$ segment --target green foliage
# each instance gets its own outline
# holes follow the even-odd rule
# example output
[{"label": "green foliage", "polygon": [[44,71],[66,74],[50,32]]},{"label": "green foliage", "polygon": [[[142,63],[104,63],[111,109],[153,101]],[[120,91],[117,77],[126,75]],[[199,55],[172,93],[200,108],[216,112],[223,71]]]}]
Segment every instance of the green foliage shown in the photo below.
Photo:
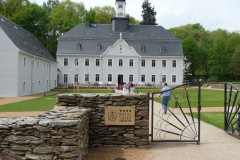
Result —
[{"label": "green foliage", "polygon": [[184,55],[188,58],[186,59],[191,62],[190,68],[190,72],[191,72],[193,76],[194,74],[197,69],[199,65],[200,50],[196,40],[192,37],[190,36],[184,39],[182,44],[183,48]]},{"label": "green foliage", "polygon": [[236,77],[236,82],[238,80],[238,76],[240,76],[240,44],[239,44],[236,49],[232,57],[232,61],[231,66],[234,72]]},{"label": "green foliage", "polygon": [[156,12],[154,7],[151,7],[151,2],[150,4],[149,0],[145,0],[142,5],[142,16],[143,20],[140,23],[140,25],[159,25],[156,23],[156,19],[155,17],[157,13]]},{"label": "green foliage", "polygon": [[96,11],[92,8],[91,7],[89,11],[87,11],[85,18],[85,22],[89,21],[91,23],[95,23],[95,21]]},{"label": "green foliage", "polygon": [[100,24],[111,24],[111,19],[116,13],[115,9],[113,7],[109,6],[100,7],[96,6],[95,8],[94,6],[94,9],[96,13],[95,19],[95,23]]}]

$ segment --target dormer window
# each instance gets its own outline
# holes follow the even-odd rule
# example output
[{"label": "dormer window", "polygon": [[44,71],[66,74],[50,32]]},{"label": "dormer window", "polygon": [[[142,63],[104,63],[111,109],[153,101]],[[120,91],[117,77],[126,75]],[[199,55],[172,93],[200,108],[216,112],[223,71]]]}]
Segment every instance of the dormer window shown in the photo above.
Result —
[{"label": "dormer window", "polygon": [[100,43],[96,45],[96,51],[101,51],[101,44]]},{"label": "dormer window", "polygon": [[76,51],[80,51],[81,49],[81,44],[79,43],[77,44],[76,45]]},{"label": "dormer window", "polygon": [[160,53],[164,53],[165,51],[165,46],[163,45],[161,45],[160,49]]},{"label": "dormer window", "polygon": [[142,43],[139,47],[140,48],[140,52],[145,52],[145,47]]}]

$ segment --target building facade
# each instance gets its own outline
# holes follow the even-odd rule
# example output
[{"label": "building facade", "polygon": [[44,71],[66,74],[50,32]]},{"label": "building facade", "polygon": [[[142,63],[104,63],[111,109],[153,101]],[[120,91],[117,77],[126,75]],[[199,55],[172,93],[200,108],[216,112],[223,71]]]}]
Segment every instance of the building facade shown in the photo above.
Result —
[{"label": "building facade", "polygon": [[45,92],[50,90],[57,86],[57,62],[43,45],[29,32],[0,15],[0,56],[1,54],[0,63],[0,97],[14,97],[28,95]]},{"label": "building facade", "polygon": [[58,46],[57,55],[58,67],[60,71],[59,80],[59,84],[62,86],[67,86],[71,85],[75,82],[86,83],[88,82],[93,83],[97,82],[100,83],[120,84],[123,82],[127,82],[131,81],[137,84],[158,84],[161,82],[167,82],[171,85],[178,85],[182,83],[183,77],[183,61],[182,42],[161,26],[141,25],[129,25],[130,19],[126,17],[125,11],[126,9],[126,4],[125,0],[116,0],[116,16],[112,18],[112,24],[91,24],[87,23],[78,25],[58,39]]}]

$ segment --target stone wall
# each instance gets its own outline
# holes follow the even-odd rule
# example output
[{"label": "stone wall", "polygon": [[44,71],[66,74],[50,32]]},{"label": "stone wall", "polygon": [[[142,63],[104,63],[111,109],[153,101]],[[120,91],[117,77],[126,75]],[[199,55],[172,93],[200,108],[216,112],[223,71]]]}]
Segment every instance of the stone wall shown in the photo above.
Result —
[{"label": "stone wall", "polygon": [[[57,105],[60,106],[67,106],[69,107],[74,106],[78,106],[86,108],[91,108],[90,120],[89,129],[89,143],[90,147],[121,147],[126,148],[133,147],[137,147],[141,148],[148,147],[149,143],[149,115],[148,98],[146,94],[133,94],[124,96],[120,94],[101,94],[97,95],[91,94],[61,94],[57,96],[58,100]],[[104,112],[105,114],[105,106],[135,106],[135,126],[109,126],[105,125]]]},{"label": "stone wall", "polygon": [[88,151],[89,116],[90,109],[82,109],[75,107],[70,107],[66,108],[63,108],[59,110],[54,110],[46,112],[44,115],[40,115],[36,118],[25,117],[17,118],[6,118],[0,119],[0,160],[23,160],[27,159],[56,160],[81,160],[85,159],[85,156]]},{"label": "stone wall", "polygon": [[[211,85],[211,88],[222,89],[224,89],[224,84],[203,84],[203,87],[210,87]],[[236,87],[240,89],[240,85],[235,85]]]}]

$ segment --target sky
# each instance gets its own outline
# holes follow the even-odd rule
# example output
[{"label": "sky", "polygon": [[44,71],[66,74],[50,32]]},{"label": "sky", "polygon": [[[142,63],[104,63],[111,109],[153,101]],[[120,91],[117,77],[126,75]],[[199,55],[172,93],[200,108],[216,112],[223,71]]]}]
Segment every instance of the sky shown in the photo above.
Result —
[{"label": "sky", "polygon": [[[213,31],[219,28],[227,30],[231,32],[235,31],[240,32],[240,0],[149,0],[152,6],[154,6],[157,13],[156,17],[158,25],[160,25],[167,29],[182,26],[182,25],[199,23],[207,30]],[[142,7],[143,0],[126,0],[127,4],[126,9],[126,13],[141,21],[142,19],[141,15]],[[115,0],[71,0],[77,2],[83,2],[88,11],[90,7],[103,6],[107,5],[115,7]],[[48,0],[30,0],[30,2],[35,2],[40,5],[41,5]]]}]

